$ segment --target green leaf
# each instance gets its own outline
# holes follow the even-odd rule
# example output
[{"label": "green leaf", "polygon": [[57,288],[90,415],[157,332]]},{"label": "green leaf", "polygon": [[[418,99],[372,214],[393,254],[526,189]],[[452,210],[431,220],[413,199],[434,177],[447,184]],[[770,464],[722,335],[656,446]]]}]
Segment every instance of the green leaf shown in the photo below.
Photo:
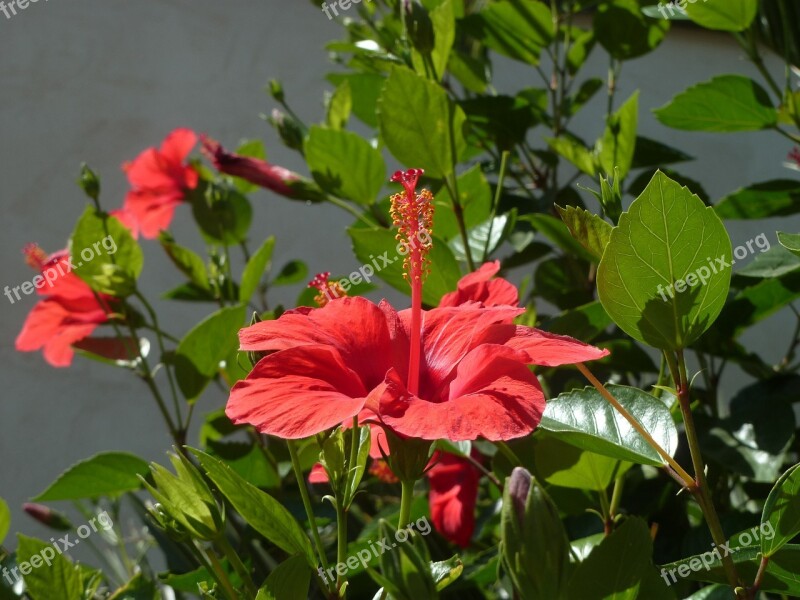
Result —
[{"label": "green leaf", "polygon": [[770,537],[761,536],[761,550],[764,556],[770,557],[800,533],[800,465],[796,465],[783,474],[772,489],[763,508],[761,523],[771,525],[774,534]]},{"label": "green leaf", "polygon": [[669,28],[669,21],[648,19],[641,13],[641,9],[637,0],[615,0],[611,2],[604,2],[599,6],[594,19],[594,31],[598,42],[615,58],[619,60],[629,60],[643,55],[653,50],[660,44]]},{"label": "green leaf", "polygon": [[250,258],[243,272],[241,282],[239,293],[239,300],[243,303],[247,303],[258,288],[264,273],[268,270],[273,252],[275,243],[275,237],[271,236],[266,239],[255,253]]},{"label": "green leaf", "polygon": [[[430,11],[429,16],[434,32],[434,46],[430,54],[431,63],[435,70],[436,80],[441,81],[447,68],[449,56],[455,39],[455,20],[454,1],[446,0]],[[412,52],[412,59],[416,73],[425,73],[425,58],[415,48]]]},{"label": "green leaf", "polygon": [[116,590],[107,600],[156,600],[161,597],[160,593],[153,582],[147,579],[143,573],[139,573],[123,586]]},{"label": "green leaf", "polygon": [[795,255],[800,257],[800,234],[790,234],[782,232],[777,232],[777,236],[780,244]]},{"label": "green leaf", "polygon": [[800,212],[800,181],[794,180],[770,180],[742,188],[720,200],[715,206],[718,215],[724,219],[760,219],[769,217],[786,216]]},{"label": "green leaf", "polygon": [[280,502],[243,479],[222,462],[199,450],[190,449],[210,478],[247,523],[274,544],[290,554],[301,554],[312,568],[316,568],[317,560],[308,538],[292,515]]},{"label": "green leaf", "polygon": [[139,476],[146,476],[149,472],[148,463],[136,456],[128,453],[114,452],[104,452],[77,463],[60,475],[54,483],[32,500],[38,502],[98,498],[104,496],[116,496],[142,488]]},{"label": "green leaf", "polygon": [[221,369],[221,364],[238,345],[238,332],[244,323],[246,308],[240,305],[221,309],[203,320],[187,333],[176,349],[174,359],[176,376],[180,389],[187,401],[194,401],[201,393],[209,381]]},{"label": "green leaf", "polygon": [[566,135],[556,138],[544,138],[552,150],[574,165],[582,172],[592,177],[595,177],[597,171],[596,158],[593,152],[589,149],[579,140],[573,137]]},{"label": "green leaf", "polygon": [[93,207],[88,206],[78,221],[69,241],[70,255],[75,266],[74,272],[94,290],[98,292],[123,297],[133,292],[135,288],[135,282],[143,268],[143,255],[140,247],[129,231],[117,218],[97,212]]},{"label": "green leaf", "polygon": [[375,73],[331,73],[326,78],[338,87],[347,81],[351,91],[353,113],[363,122],[370,127],[377,128],[378,124],[376,109],[378,99],[386,80],[385,76]]},{"label": "green leaf", "polygon": [[289,558],[276,567],[269,575],[256,596],[256,600],[282,600],[307,598],[311,576],[309,566],[303,556],[298,555]]},{"label": "green leaf", "polygon": [[692,21],[708,29],[735,32],[739,32],[748,28],[756,16],[759,4],[758,0],[704,0],[700,2],[691,2],[685,5],[685,11]]},{"label": "green leaf", "polygon": [[[481,169],[481,165],[476,165],[457,177],[459,200],[462,209],[465,227],[469,230],[487,220],[490,215],[492,203],[492,190]],[[435,214],[433,228],[433,234],[437,237],[449,241],[459,236],[460,232],[458,222],[453,207],[451,196],[447,188],[443,188],[435,195]]]},{"label": "green leaf", "polygon": [[567,596],[569,600],[599,599],[632,600],[651,596],[639,596],[640,587],[653,569],[651,561],[652,545],[649,528],[643,520],[637,517],[630,517],[597,546],[586,559],[577,566],[571,579]]},{"label": "green leaf", "polygon": [[205,263],[201,257],[191,250],[176,243],[172,237],[166,232],[162,232],[159,237],[159,241],[172,262],[183,274],[187,276],[191,283],[200,288],[206,290],[210,290],[209,278]]},{"label": "green leaf", "polygon": [[657,348],[673,350],[685,348],[701,335],[716,319],[724,306],[730,283],[731,273],[729,267],[717,269],[717,258],[730,265],[732,253],[730,239],[718,216],[687,189],[658,172],[644,191],[623,215],[614,231],[599,266],[597,280],[599,298],[608,313],[619,327],[636,339]]},{"label": "green leaf", "polygon": [[568,206],[564,208],[556,205],[556,209],[572,235],[598,262],[601,258],[609,240],[613,227],[607,222],[598,216],[578,207]]},{"label": "green leaf", "polygon": [[252,208],[247,198],[234,188],[215,184],[206,186],[201,184],[193,193],[188,196],[192,206],[193,215],[205,239],[213,244],[236,245],[246,240],[252,218]]},{"label": "green leaf", "polygon": [[306,264],[299,260],[291,260],[283,266],[281,270],[276,277],[270,284],[274,286],[290,285],[305,281],[308,276],[308,268]]},{"label": "green leaf", "polygon": [[[789,544],[780,549],[771,558],[764,574],[760,588],[760,592],[771,592],[795,597],[800,595],[800,583],[796,575],[800,572],[800,545]],[[686,558],[663,566],[662,572],[667,571],[665,576],[672,584],[683,578],[691,580],[726,584],[727,580],[721,559],[714,556],[712,551]],[[738,574],[743,581],[754,581],[761,561],[761,545],[742,546],[731,555]],[[723,549],[716,554],[725,553]]]},{"label": "green leaf", "polygon": [[11,518],[10,511],[6,502],[0,497],[0,545],[2,545],[10,529]]},{"label": "green leaf", "polygon": [[[403,264],[403,257],[398,251],[399,244],[395,238],[395,231],[386,229],[368,229],[352,227],[348,231],[352,241],[354,251],[358,259],[364,263],[362,269],[370,267],[374,274],[393,287],[408,294],[410,289],[404,277]],[[431,262],[431,268],[423,287],[423,302],[428,305],[435,306],[444,294],[455,289],[461,274],[458,264],[452,252],[444,241],[433,237],[433,244],[428,256]],[[384,266],[384,261],[390,262]]]},{"label": "green leaf", "polygon": [[60,600],[83,600],[83,593],[84,589],[80,569],[69,561],[60,551],[56,552],[52,544],[41,541],[18,533],[18,546],[16,560],[25,582],[27,594],[34,600],[52,600],[56,597]]},{"label": "green leaf", "polygon": [[413,168],[423,168],[429,177],[440,178],[452,173],[456,162],[466,146],[462,130],[466,118],[462,109],[452,102],[445,91],[437,84],[427,80],[404,68],[394,68],[384,87],[378,102],[378,119],[381,136],[388,149],[402,163]]},{"label": "green leaf", "polygon": [[596,262],[593,255],[582,246],[573,236],[565,223],[558,219],[549,215],[537,213],[523,216],[518,219],[521,221],[528,221],[538,231],[544,235],[558,247],[562,249],[566,254],[573,255],[585,260],[592,262]]},{"label": "green leaf", "polygon": [[465,19],[465,25],[470,33],[483,42],[487,47],[504,56],[532,65],[538,65],[540,53],[554,38],[552,15],[549,6],[541,2],[527,2],[523,0],[501,0],[487,4],[480,12]]},{"label": "green leaf", "polygon": [[346,131],[313,126],[310,130],[304,146],[306,160],[314,180],[325,190],[333,195],[351,200],[360,204],[367,205],[374,203],[386,179],[386,165],[380,152],[371,146],[369,142],[357,134]]},{"label": "green leaf", "polygon": [[541,327],[546,331],[559,334],[571,336],[586,342],[590,342],[608,328],[613,322],[599,301],[594,301],[585,305],[565,311],[550,320],[544,322]]},{"label": "green leaf", "polygon": [[630,468],[630,463],[622,463],[616,459],[578,448],[543,430],[537,436],[534,457],[537,477],[552,485],[575,489],[599,491],[606,489],[616,476]]},{"label": "green leaf", "polygon": [[642,136],[637,136],[633,161],[631,168],[636,169],[650,167],[654,168],[659,166],[694,160],[691,156],[655,140]]},{"label": "green leaf", "polygon": [[633,161],[637,139],[638,115],[638,104],[639,94],[637,90],[608,120],[603,136],[598,143],[597,152],[600,167],[609,175],[615,175],[615,167],[619,169],[618,177],[624,180],[631,168]]},{"label": "green leaf", "polygon": [[[736,271],[737,277],[768,278],[775,278],[791,272],[800,269],[800,258],[782,245],[770,246],[767,250],[762,249],[760,254],[756,255],[754,259],[742,268]],[[768,241],[765,234],[761,234],[763,241]]]},{"label": "green leaf", "polygon": [[351,87],[348,81],[344,80],[336,89],[329,99],[327,109],[327,122],[329,127],[333,130],[343,130],[346,126],[350,116],[353,101]]},{"label": "green leaf", "polygon": [[430,571],[436,586],[437,591],[443,590],[457,580],[463,572],[464,566],[457,554],[449,559],[430,563]]},{"label": "green leaf", "polygon": [[722,132],[755,131],[773,127],[777,121],[777,113],[766,91],[754,81],[746,77],[738,75],[721,75],[703,83],[698,84],[677,95],[666,105],[654,111],[657,118],[663,124],[676,129],[695,131]]},{"label": "green leaf", "polygon": [[[579,448],[614,458],[641,464],[660,466],[667,463],[624,418],[592,387],[581,390],[574,390],[560,395],[547,403],[540,427],[562,441]],[[678,440],[677,430],[669,410],[661,401],[641,390],[631,387],[616,385],[607,385],[608,389],[619,402],[671,456],[677,450]]]}]

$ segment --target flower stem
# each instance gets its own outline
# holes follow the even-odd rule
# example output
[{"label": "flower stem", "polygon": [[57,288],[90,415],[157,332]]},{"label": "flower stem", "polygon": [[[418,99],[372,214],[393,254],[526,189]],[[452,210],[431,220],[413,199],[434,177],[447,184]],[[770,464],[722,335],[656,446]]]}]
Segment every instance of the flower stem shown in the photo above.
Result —
[{"label": "flower stem", "polygon": [[[337,565],[344,564],[347,558],[346,554],[347,548],[347,513],[341,503],[341,499],[337,499],[336,511],[337,517]],[[345,577],[339,574],[339,571],[337,567],[337,577],[336,586],[339,591],[341,597],[341,590],[346,581]]]},{"label": "flower stem", "polygon": [[414,481],[401,481],[401,499],[400,512],[398,524],[398,529],[403,528],[410,522],[411,505],[413,500]]},{"label": "flower stem", "polygon": [[201,554],[205,556],[208,560],[215,578],[225,592],[225,595],[232,600],[237,600],[238,596],[221,564],[213,551],[204,551],[198,548]]},{"label": "flower stem", "polygon": [[498,174],[497,185],[491,211],[489,222],[489,228],[484,247],[482,260],[486,262],[489,252],[493,226],[502,193],[509,155],[509,151],[506,150],[501,153],[500,169]]},{"label": "flower stem", "polygon": [[223,533],[217,540],[218,545],[234,569],[241,579],[247,591],[247,598],[254,599],[259,591],[256,589],[249,571],[242,561]]},{"label": "flower stem", "polygon": [[[719,547],[725,544],[727,540],[716,510],[709,493],[707,480],[705,474],[705,467],[690,404],[690,392],[684,354],[680,349],[677,353],[677,377],[675,381],[684,422],[684,426],[695,472],[695,484],[690,489],[701,508],[715,544]],[[738,575],[732,558],[726,553],[722,558],[723,566],[730,586],[735,589],[740,586]],[[672,364],[668,354],[668,361]]]},{"label": "flower stem", "polygon": [[294,440],[287,440],[287,444],[294,472],[300,492],[302,500],[309,522],[313,537],[321,563],[325,570],[329,568],[324,546],[320,537],[315,517],[301,468],[295,442]]}]

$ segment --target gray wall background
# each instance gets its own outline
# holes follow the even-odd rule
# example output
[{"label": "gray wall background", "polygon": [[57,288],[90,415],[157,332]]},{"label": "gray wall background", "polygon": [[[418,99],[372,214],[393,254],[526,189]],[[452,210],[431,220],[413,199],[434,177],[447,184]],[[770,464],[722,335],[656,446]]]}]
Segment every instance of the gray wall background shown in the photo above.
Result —
[{"label": "gray wall background", "polygon": [[[318,8],[303,0],[242,0],[235,2],[200,0],[84,0],[77,2],[38,2],[9,20],[0,15],[0,200],[2,204],[0,287],[17,285],[33,277],[19,250],[33,240],[50,252],[63,247],[86,200],[73,182],[84,159],[103,176],[103,203],[108,207],[120,205],[127,187],[119,164],[158,142],[174,127],[185,126],[210,134],[231,147],[244,137],[265,139],[271,160],[304,173],[304,165],[297,155],[283,148],[258,114],[270,112],[274,104],[262,87],[272,76],[284,81],[287,94],[301,116],[311,122],[322,119],[323,76],[329,70],[323,45],[340,31]],[[71,369],[50,369],[39,354],[14,352],[14,339],[35,300],[33,295],[13,304],[1,297],[0,354],[0,492],[13,510],[12,530],[50,537],[20,512],[20,504],[43,490],[66,466],[104,450],[125,450],[152,460],[161,460],[170,443],[150,396],[141,383],[119,371],[77,357]],[[679,170],[701,181],[714,199],[747,183],[791,175],[780,165],[791,147],[775,134],[711,135],[682,133],[660,126],[648,112],[692,84],[724,71],[756,75],[729,37],[690,30],[675,30],[655,54],[628,64],[621,74],[619,101],[641,88],[640,132],[687,151],[698,159]],[[276,262],[300,257],[315,271],[349,272],[356,265],[343,229],[351,219],[331,206],[306,207],[261,191],[254,196],[254,238],[277,233]],[[146,266],[142,289],[153,300],[177,280],[155,244],[145,242]],[[775,360],[788,345],[787,315],[774,316],[749,341]],[[540,84],[534,72],[501,60],[495,68],[499,92]],[[171,332],[181,333],[205,314],[192,306],[157,301]],[[734,245],[767,231],[773,241],[775,228],[798,229],[798,221],[730,224]],[[585,139],[594,139],[602,129],[603,97],[575,122],[575,128]],[[190,226],[186,208],[178,210],[174,230],[180,242],[200,248]],[[607,57],[597,49],[586,72],[604,77]],[[224,398],[210,390],[200,403],[198,415],[224,403]],[[277,299],[291,301],[298,288]]]}]

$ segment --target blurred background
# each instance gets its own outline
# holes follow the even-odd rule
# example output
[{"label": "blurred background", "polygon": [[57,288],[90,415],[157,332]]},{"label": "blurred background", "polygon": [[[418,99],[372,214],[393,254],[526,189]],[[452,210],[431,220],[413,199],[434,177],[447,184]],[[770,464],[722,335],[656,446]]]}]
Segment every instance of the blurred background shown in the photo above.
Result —
[{"label": "blurred background", "polygon": [[[306,122],[322,121],[328,64],[324,45],[341,32],[317,5],[306,0],[239,0],[235,3],[206,0],[83,0],[79,3],[56,0],[34,3],[8,20],[0,13],[0,195],[3,233],[0,237],[0,287],[19,285],[35,275],[24,263],[21,248],[34,241],[50,252],[63,248],[87,200],[74,183],[83,160],[102,176],[102,203],[108,209],[121,206],[127,187],[120,165],[180,126],[204,132],[233,148],[245,137],[264,140],[269,160],[307,175],[302,157],[283,147],[261,114],[269,114],[275,104],[264,88],[270,78],[282,80],[290,104]],[[47,538],[52,535],[23,514],[20,505],[46,488],[67,466],[104,450],[130,451],[148,460],[161,460],[171,443],[144,384],[119,371],[77,356],[70,369],[51,369],[38,353],[16,353],[13,342],[36,298],[28,295],[12,304],[2,295],[2,323],[0,331],[0,494],[12,507],[12,530]],[[700,181],[714,201],[748,183],[790,176],[782,165],[791,146],[773,134],[709,134],[682,132],[659,125],[649,112],[689,86],[723,72],[756,75],[730,36],[676,26],[656,52],[627,64],[620,77],[620,102],[641,88],[639,132],[690,153],[697,160],[679,166],[680,173]],[[254,233],[278,236],[273,262],[277,267],[292,258],[302,259],[314,272],[348,273],[359,266],[344,232],[352,217],[330,205],[306,206],[263,191],[254,194]],[[153,300],[175,285],[177,275],[156,243],[145,241],[144,293]],[[784,312],[760,325],[758,338],[742,339],[772,361],[781,356],[789,339]],[[158,300],[156,306],[171,333],[182,335],[209,307]],[[798,231],[798,219],[727,223],[735,247],[765,232],[774,243],[776,229]],[[598,94],[591,107],[581,113],[573,127],[585,138],[593,139],[602,131],[606,96]],[[494,63],[497,91],[518,89],[529,72],[508,60]],[[172,224],[177,241],[198,250],[202,244],[188,222],[189,208],[181,207]],[[199,402],[198,414],[222,406],[226,397],[211,387]],[[584,71],[604,78],[607,55],[597,50]],[[279,289],[273,300],[292,304],[303,286]],[[741,382],[731,380],[724,388],[737,389]]]}]

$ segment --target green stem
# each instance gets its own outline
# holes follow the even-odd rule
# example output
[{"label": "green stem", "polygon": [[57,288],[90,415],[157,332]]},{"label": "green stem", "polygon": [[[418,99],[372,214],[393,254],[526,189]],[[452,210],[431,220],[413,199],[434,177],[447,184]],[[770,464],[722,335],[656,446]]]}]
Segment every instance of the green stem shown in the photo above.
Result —
[{"label": "green stem", "polygon": [[364,213],[358,211],[346,202],[333,196],[327,196],[326,200],[332,204],[344,210],[352,215],[357,219],[369,226],[374,227],[379,224],[367,218]]},{"label": "green stem", "polygon": [[[340,564],[346,564],[347,540],[347,512],[341,504],[340,499],[337,499],[336,513],[337,515],[337,566]],[[337,577],[336,586],[341,598],[341,590],[346,581],[346,577],[339,574],[338,567],[337,570]]]},{"label": "green stem", "polygon": [[497,184],[489,221],[489,228],[484,247],[483,256],[483,261],[487,261],[493,226],[496,216],[500,199],[502,192],[504,180],[506,173],[509,151],[503,151],[501,155],[500,169],[498,176]]},{"label": "green stem", "polygon": [[217,539],[217,544],[232,566],[241,579],[247,591],[248,598],[254,599],[258,593],[249,571],[242,561],[238,554],[230,544],[224,534]]},{"label": "green stem", "polygon": [[354,416],[353,420],[351,436],[351,447],[348,468],[348,472],[352,473],[355,471],[358,458],[358,453],[360,437],[360,432],[358,422],[358,416]]},{"label": "green stem", "polygon": [[618,475],[615,482],[609,509],[610,515],[612,519],[616,516],[618,512],[624,486],[624,481],[625,473]]},{"label": "green stem", "polygon": [[328,563],[324,546],[320,537],[314,513],[311,504],[310,499],[300,463],[296,447],[296,442],[292,440],[287,440],[287,444],[291,459],[293,469],[298,485],[303,503],[309,522],[313,537],[321,563],[324,569],[328,570]]},{"label": "green stem", "polygon": [[212,551],[205,552],[200,549],[201,554],[204,554],[208,560],[211,567],[211,571],[214,575],[217,581],[223,589],[230,600],[238,600],[238,596],[234,588],[217,557]]},{"label": "green stem", "polygon": [[411,505],[413,500],[414,481],[403,481],[401,484],[401,501],[399,518],[398,523],[398,529],[403,528],[410,522]]},{"label": "green stem", "polygon": [[[691,489],[701,508],[715,544],[719,547],[726,543],[726,537],[716,510],[709,493],[707,480],[705,474],[705,467],[701,452],[699,440],[690,405],[690,393],[684,354],[682,350],[678,350],[677,355],[678,378],[675,382],[679,396],[679,400],[684,422],[684,426],[695,472],[695,484]],[[740,586],[739,578],[732,558],[726,553],[722,559],[725,572],[730,586],[735,589]]]},{"label": "green stem", "polygon": [[464,248],[465,255],[469,270],[474,272],[475,266],[469,244],[469,239],[464,218],[463,208],[460,203],[457,180],[454,174],[443,179],[450,195],[454,214],[458,225],[460,235]]}]

